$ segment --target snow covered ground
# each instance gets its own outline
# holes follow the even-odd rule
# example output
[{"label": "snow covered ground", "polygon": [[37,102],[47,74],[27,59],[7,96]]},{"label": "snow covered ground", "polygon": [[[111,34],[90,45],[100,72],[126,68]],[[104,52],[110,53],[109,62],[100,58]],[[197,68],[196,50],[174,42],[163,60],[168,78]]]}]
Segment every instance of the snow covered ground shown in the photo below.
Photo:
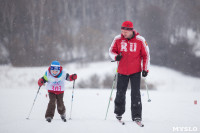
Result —
[{"label": "snow covered ground", "polygon": [[[200,125],[199,127],[200,120],[199,116],[200,108],[199,104],[194,105],[194,99],[199,99],[199,94],[194,92],[188,93],[154,91],[150,91],[150,94],[152,102],[147,102],[146,92],[142,90],[143,112],[143,121],[146,127],[141,128],[136,125],[131,121],[130,104],[130,91],[127,92],[127,98],[126,111],[122,119],[126,122],[126,125],[122,126],[115,119],[115,115],[113,114],[113,110],[114,104],[112,100],[108,115],[107,120],[104,120],[106,112],[110,90],[105,90],[101,89],[95,90],[90,89],[82,90],[79,89],[75,90],[72,115],[72,120],[70,120],[66,123],[62,122],[57,112],[51,124],[45,121],[44,116],[48,102],[48,98],[46,98],[46,92],[43,88],[39,94],[29,120],[26,119],[32,105],[37,90],[27,89],[0,89],[0,103],[1,107],[0,114],[0,132],[3,133],[39,133],[37,132],[46,133],[44,132],[53,133],[57,132],[62,133],[98,133],[111,132],[120,133],[124,132],[129,133],[136,132],[147,133],[145,132],[156,133],[168,133],[173,132],[173,127],[184,127],[197,128],[200,132]],[[69,119],[69,115],[71,103],[71,90],[66,90],[64,99],[67,110],[67,116]],[[115,92],[112,98],[114,99]]]},{"label": "snow covered ground", "polygon": [[[152,84],[157,88],[154,88],[158,90],[169,91],[200,91],[200,86],[198,83],[200,82],[200,78],[198,78],[187,76],[174,70],[172,70],[168,68],[157,66],[152,65],[150,68],[150,72],[147,78],[147,82]],[[32,88],[37,88],[37,82],[38,78],[42,77],[47,69],[48,67],[49,66],[43,67],[32,67],[14,68],[11,66],[0,66],[0,84],[1,88],[23,88],[27,89]],[[116,71],[116,63],[106,62],[96,62],[98,63],[84,64],[85,65],[78,64],[78,65],[74,63],[72,64],[63,65],[63,67],[69,74],[76,73],[77,73],[78,77],[78,79],[75,84],[77,84],[82,80],[88,81],[88,83],[92,75],[97,74],[100,78],[100,80],[103,80],[104,76],[107,74],[113,75],[113,78]],[[65,87],[72,87],[72,84],[68,83]]]},{"label": "snow covered ground", "polygon": [[[109,89],[79,89],[75,87],[73,107],[72,115],[72,119],[65,123],[60,120],[60,117],[56,111],[53,121],[50,123],[46,122],[44,117],[48,102],[48,97],[45,97],[47,93],[44,86],[41,89],[36,101],[29,120],[26,119],[31,108],[38,89],[37,82],[38,77],[41,77],[47,67],[21,68],[14,68],[10,66],[1,66],[0,69],[0,118],[0,133],[33,133],[44,132],[53,133],[57,132],[62,133],[100,133],[109,132],[120,133],[124,132],[129,133],[135,132],[148,133],[146,132],[155,133],[187,132],[184,130],[191,130],[195,132],[200,132],[200,116],[199,118],[200,110],[200,87],[199,85],[200,79],[184,75],[175,71],[163,67],[153,66],[147,79],[147,82],[152,83],[156,86],[157,91],[149,91],[152,102],[147,102],[147,95],[145,90],[141,91],[143,106],[143,120],[145,127],[143,128],[139,127],[131,121],[130,102],[130,90],[127,91],[127,96],[126,111],[122,119],[127,123],[123,126],[121,125],[115,120],[114,109],[114,104],[112,100],[111,103],[107,119],[104,121],[109,97],[111,90]],[[107,62],[101,62],[97,63],[94,63],[83,66],[75,66],[75,64],[63,65],[69,73],[78,73],[78,79],[76,83],[81,79],[85,79],[95,73],[102,76],[106,73],[114,74],[115,70],[116,64]],[[68,119],[71,105],[72,83],[68,82],[64,99],[67,112]],[[112,99],[116,98],[115,97],[116,90],[114,90]],[[197,100],[197,104],[194,104],[194,100]]]}]

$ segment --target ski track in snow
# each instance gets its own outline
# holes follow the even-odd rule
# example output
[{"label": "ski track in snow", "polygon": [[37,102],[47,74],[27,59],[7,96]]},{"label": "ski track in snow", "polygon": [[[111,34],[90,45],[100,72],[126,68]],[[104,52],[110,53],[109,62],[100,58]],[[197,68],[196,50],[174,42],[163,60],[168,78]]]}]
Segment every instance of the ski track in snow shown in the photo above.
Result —
[{"label": "ski track in snow", "polygon": [[[157,133],[161,132],[168,133],[173,132],[173,127],[180,127],[184,126],[191,127],[197,127],[199,132],[200,128],[199,124],[200,122],[199,113],[200,107],[198,104],[194,106],[194,99],[199,98],[199,94],[194,92],[188,93],[173,92],[159,91],[150,91],[150,94],[152,102],[147,102],[147,98],[146,91],[141,91],[142,96],[143,108],[143,122],[145,126],[142,128],[138,126],[133,122],[131,121],[130,102],[130,90],[127,91],[127,96],[126,111],[123,116],[123,120],[126,124],[124,126],[119,123],[115,118],[114,112],[114,103],[112,100],[111,102],[108,115],[107,120],[104,120],[106,112],[110,90],[98,89],[87,89],[83,90],[77,89],[75,90],[72,115],[72,120],[68,120],[66,123],[61,120],[59,115],[56,110],[54,118],[51,123],[46,122],[44,117],[46,109],[48,103],[48,99],[46,96],[46,90],[42,87],[37,98],[29,120],[26,119],[33,103],[37,90],[31,89],[27,90],[23,89],[0,89],[0,103],[1,107],[0,114],[0,132],[3,133],[28,133],[26,132],[33,133],[44,132],[53,133],[58,132],[62,133],[66,132],[75,133],[80,133],[84,132],[89,133],[94,133],[113,132],[120,133],[124,132],[129,133],[137,131],[138,132],[153,132]],[[71,89],[66,90],[64,99],[67,113],[67,117],[69,118],[70,107],[71,103]],[[113,99],[115,98],[115,94],[116,90],[114,90]]]}]

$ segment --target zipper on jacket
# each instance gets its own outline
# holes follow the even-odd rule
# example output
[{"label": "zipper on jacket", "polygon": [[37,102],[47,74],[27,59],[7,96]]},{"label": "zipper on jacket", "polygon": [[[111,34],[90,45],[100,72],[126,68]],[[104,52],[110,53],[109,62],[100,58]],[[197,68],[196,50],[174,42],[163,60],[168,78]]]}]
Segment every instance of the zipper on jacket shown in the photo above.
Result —
[{"label": "zipper on jacket", "polygon": [[[129,69],[128,71],[129,58],[129,52],[131,51],[128,51],[130,48],[130,44],[128,39],[127,47],[127,67],[126,71],[127,69],[126,73],[128,74],[128,73]],[[128,48],[129,46],[129,49]]]}]

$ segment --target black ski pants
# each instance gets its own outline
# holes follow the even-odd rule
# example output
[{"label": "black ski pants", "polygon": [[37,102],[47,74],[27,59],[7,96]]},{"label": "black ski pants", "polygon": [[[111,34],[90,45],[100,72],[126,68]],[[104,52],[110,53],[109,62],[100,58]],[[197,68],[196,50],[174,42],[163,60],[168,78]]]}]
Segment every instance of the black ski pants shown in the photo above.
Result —
[{"label": "black ski pants", "polygon": [[116,96],[115,101],[115,108],[114,113],[118,115],[123,115],[125,111],[126,95],[126,93],[129,81],[130,79],[131,87],[131,108],[132,118],[134,121],[134,118],[142,118],[142,107],[140,91],[140,90],[141,72],[130,75],[123,75],[118,73],[117,88]]}]

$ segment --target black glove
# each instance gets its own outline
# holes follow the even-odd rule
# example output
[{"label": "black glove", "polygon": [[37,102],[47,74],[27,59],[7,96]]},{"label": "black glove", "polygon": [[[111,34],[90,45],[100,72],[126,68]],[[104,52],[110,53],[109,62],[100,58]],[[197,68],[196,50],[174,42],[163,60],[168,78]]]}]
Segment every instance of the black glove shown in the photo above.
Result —
[{"label": "black glove", "polygon": [[115,59],[116,61],[120,61],[122,57],[121,53],[117,55]]},{"label": "black glove", "polygon": [[145,77],[149,74],[148,73],[147,71],[142,71],[142,76]]}]

